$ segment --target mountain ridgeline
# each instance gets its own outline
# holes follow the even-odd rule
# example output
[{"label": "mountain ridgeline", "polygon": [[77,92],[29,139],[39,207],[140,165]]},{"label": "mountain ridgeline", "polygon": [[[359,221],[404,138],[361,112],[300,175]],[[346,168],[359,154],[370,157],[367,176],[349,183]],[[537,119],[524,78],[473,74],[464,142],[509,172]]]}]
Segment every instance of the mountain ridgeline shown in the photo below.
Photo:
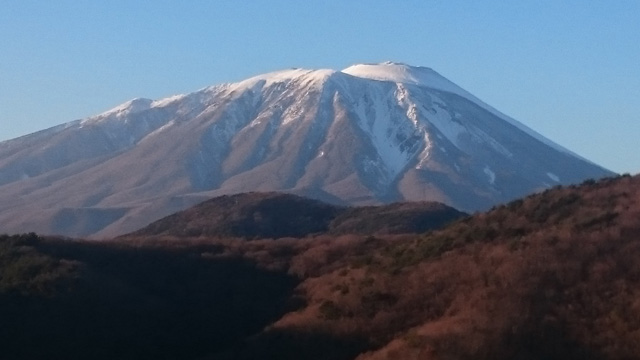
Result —
[{"label": "mountain ridgeline", "polygon": [[188,94],[157,100],[135,99],[99,115],[61,125],[40,132],[0,143],[0,221],[3,232],[33,232],[80,237],[107,238],[135,231],[156,220],[216,196],[253,191],[281,191],[342,205],[368,205],[405,201],[437,201],[467,212],[485,209],[545,188],[613,175],[608,171],[575,155],[487,105],[431,69],[395,63],[355,65],[341,71],[292,69],[261,75],[237,83],[216,85]]},{"label": "mountain ridgeline", "polygon": [[[254,194],[222,197],[148,227],[149,233],[106,242],[61,240],[29,234],[0,237],[0,356],[12,359],[174,359],[304,359],[369,360],[414,359],[505,360],[510,359],[597,360],[634,359],[640,352],[640,261],[640,177],[624,176],[597,181],[589,180],[579,186],[557,187],[457,220],[443,228],[421,234],[333,235],[326,232],[304,238],[250,239],[211,237],[181,232],[184,225],[209,231],[219,226],[202,218],[214,219],[220,207],[233,202],[236,216],[246,209],[262,218],[269,214],[269,201],[307,204],[308,200],[280,194]],[[330,214],[329,230],[343,214],[330,213],[335,208],[316,202],[312,213]]]},{"label": "mountain ridgeline", "polygon": [[431,202],[411,202],[377,206],[347,207],[333,205],[289,194],[275,193],[243,193],[234,195],[218,197],[204,202],[187,210],[168,216],[121,238],[142,237],[157,237],[161,236],[177,238],[194,237],[211,237],[256,239],[294,237],[325,234],[335,235],[354,234],[367,235],[421,233],[438,228],[467,215],[443,204]]}]

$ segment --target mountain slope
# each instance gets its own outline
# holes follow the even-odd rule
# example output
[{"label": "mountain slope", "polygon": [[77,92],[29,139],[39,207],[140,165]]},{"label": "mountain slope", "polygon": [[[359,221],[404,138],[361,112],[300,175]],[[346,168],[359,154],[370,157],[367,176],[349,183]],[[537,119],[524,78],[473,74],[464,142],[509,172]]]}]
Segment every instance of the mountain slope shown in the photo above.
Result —
[{"label": "mountain slope", "polygon": [[293,69],[257,76],[238,83],[213,86],[193,93],[160,100],[135,99],[105,113],[9,141],[0,143],[0,222],[5,232],[33,231],[74,236],[107,237],[133,231],[153,221],[214,196],[252,191],[284,191],[339,204],[372,204],[406,200],[442,202],[465,211],[479,210],[544,188],[612,174],[572,154],[483,103],[431,69],[391,63],[353,66],[342,71]]}]

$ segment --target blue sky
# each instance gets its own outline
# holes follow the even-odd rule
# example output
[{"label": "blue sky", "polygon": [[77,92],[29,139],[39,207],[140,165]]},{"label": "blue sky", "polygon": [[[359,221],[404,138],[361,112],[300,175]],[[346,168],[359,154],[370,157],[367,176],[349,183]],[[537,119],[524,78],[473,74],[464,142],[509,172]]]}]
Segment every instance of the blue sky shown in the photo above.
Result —
[{"label": "blue sky", "polygon": [[238,81],[257,74],[292,67],[341,69],[356,63],[392,60],[432,68],[489,104],[571,150],[616,172],[640,173],[640,1],[575,1],[541,0],[503,1],[409,0],[379,1],[194,1],[66,1],[0,0],[0,141],[102,112],[134,97],[160,98],[224,82]]}]

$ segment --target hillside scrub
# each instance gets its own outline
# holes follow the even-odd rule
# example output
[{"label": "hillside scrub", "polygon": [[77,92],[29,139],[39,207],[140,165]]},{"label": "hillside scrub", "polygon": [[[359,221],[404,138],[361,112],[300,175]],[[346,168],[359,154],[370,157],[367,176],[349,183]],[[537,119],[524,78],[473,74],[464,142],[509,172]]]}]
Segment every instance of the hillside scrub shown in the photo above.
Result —
[{"label": "hillside scrub", "polygon": [[0,357],[10,359],[114,359],[195,359],[231,346],[238,340],[259,331],[289,308],[288,300],[297,281],[285,273],[262,270],[246,260],[230,258],[212,258],[203,255],[218,252],[220,248],[217,244],[194,243],[189,246],[168,244],[143,246],[116,242],[96,243],[41,238],[36,236],[5,236],[0,239],[0,338]]},{"label": "hillside scrub", "polygon": [[[3,354],[13,358],[45,358],[45,354],[65,354],[67,358],[92,358],[293,359],[634,359],[640,352],[640,186],[640,177],[623,176],[574,186],[554,188],[457,221],[447,227],[422,234],[386,235],[318,235],[301,238],[255,239],[160,236],[141,236],[100,243],[46,239],[33,235],[5,236],[1,239],[0,319]],[[74,337],[75,348],[65,344]]]},{"label": "hillside scrub", "polygon": [[573,359],[596,358],[613,359],[632,358],[640,352],[640,308],[637,303],[640,274],[639,214],[640,182],[638,178],[623,177],[586,183],[579,187],[558,188],[498,207],[489,212],[459,221],[442,230],[417,237],[413,240],[387,244],[367,253],[366,260],[318,277],[306,279],[299,287],[305,294],[309,305],[302,311],[288,314],[276,323],[277,328],[312,328],[319,332],[365,337],[375,350],[362,355],[360,359],[513,359]]}]

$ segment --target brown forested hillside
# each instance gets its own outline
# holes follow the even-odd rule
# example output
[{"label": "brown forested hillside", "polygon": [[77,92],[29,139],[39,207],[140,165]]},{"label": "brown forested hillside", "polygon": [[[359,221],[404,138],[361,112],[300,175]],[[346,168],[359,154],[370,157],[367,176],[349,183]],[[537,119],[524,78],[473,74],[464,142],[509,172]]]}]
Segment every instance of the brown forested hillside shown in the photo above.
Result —
[{"label": "brown forested hillside", "polygon": [[314,359],[635,359],[640,350],[640,178],[626,176],[565,188],[556,188],[458,221],[443,229],[420,235],[322,235],[300,239],[282,238],[277,240],[187,239],[170,236],[151,236],[101,243],[44,239],[32,235],[5,237],[0,241],[0,305],[2,353],[10,358],[48,358],[53,354],[70,358]]},{"label": "brown forested hillside", "polygon": [[640,178],[623,177],[595,182],[587,182],[581,186],[554,189],[460,221],[444,229],[406,241],[384,241],[353,258],[350,264],[304,280],[298,289],[306,296],[308,304],[303,310],[287,314],[272,327],[273,332],[303,328],[344,338],[365,339],[372,348],[359,359],[631,359],[640,354],[640,228]]}]

